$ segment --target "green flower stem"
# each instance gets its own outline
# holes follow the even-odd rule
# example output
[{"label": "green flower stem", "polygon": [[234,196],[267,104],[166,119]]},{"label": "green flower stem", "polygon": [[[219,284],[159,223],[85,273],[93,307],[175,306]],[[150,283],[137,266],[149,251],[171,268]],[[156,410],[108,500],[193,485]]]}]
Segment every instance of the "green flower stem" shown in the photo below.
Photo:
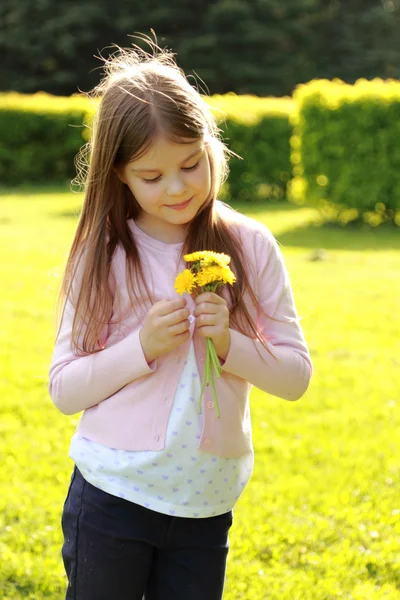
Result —
[{"label": "green flower stem", "polygon": [[210,352],[211,357],[215,372],[219,379],[222,371],[222,369],[217,355],[214,344],[211,339],[212,338],[207,338],[207,351]]},{"label": "green flower stem", "polygon": [[202,410],[201,409],[201,402],[204,390],[206,384],[209,384],[211,365],[209,353],[207,348],[205,367],[204,366],[204,370],[203,377],[200,396],[199,400],[198,409],[199,414],[201,414]]},{"label": "green flower stem", "polygon": [[207,350],[206,358],[207,372],[207,376],[206,385],[210,385],[212,369],[212,365],[211,356],[209,352]]},{"label": "green flower stem", "polygon": [[[220,413],[214,376],[214,370],[217,377],[220,378],[222,371],[221,365],[213,342],[211,338],[206,338],[206,344],[207,348],[206,353],[206,359],[198,406],[198,411],[200,415],[202,411],[202,407],[201,405],[205,387],[211,383],[216,412],[218,418],[220,417]],[[200,293],[207,291],[215,292],[218,286],[222,282],[218,282],[202,288]],[[200,294],[196,289],[194,292],[196,296]]]}]

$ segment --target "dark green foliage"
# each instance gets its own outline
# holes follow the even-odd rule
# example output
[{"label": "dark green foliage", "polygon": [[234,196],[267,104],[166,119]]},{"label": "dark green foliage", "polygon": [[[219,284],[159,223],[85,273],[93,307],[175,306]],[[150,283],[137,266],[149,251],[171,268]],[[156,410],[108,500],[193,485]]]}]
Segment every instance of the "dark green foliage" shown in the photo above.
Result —
[{"label": "dark green foliage", "polygon": [[229,120],[221,127],[228,142],[230,149],[241,156],[243,161],[233,156],[230,160],[230,173],[227,185],[227,191],[229,198],[233,200],[251,202],[260,199],[285,199],[287,183],[291,177],[291,170],[289,144],[291,129],[287,115],[270,115],[261,117],[259,122],[249,125]]},{"label": "dark green foliage", "polygon": [[134,40],[129,36],[139,32],[149,35],[154,28],[160,46],[170,48],[176,53],[179,65],[188,73],[197,73],[212,94],[229,92],[282,96],[291,94],[295,86],[315,78],[340,78],[351,84],[361,77],[400,77],[400,0],[176,0],[172,3],[131,2],[127,0],[98,0],[94,2],[43,0],[3,0],[0,4],[0,91],[14,90],[29,94],[41,89],[53,94],[69,96],[79,90],[88,91],[98,83],[103,63],[94,57],[101,53],[105,58],[113,50],[112,43],[128,48]]}]

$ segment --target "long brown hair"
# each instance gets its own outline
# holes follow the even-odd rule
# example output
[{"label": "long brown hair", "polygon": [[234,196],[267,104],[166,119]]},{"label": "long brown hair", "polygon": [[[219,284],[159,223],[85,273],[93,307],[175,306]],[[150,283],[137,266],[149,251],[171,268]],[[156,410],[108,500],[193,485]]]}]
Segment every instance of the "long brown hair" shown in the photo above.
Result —
[{"label": "long brown hair", "polygon": [[[117,246],[121,246],[126,254],[126,274],[132,310],[137,310],[136,291],[142,285],[151,303],[151,295],[145,280],[136,243],[127,222],[138,217],[140,208],[128,186],[121,181],[116,171],[146,152],[156,137],[162,134],[175,141],[204,139],[212,174],[209,197],[188,227],[181,254],[202,250],[211,250],[228,254],[237,279],[235,286],[228,286],[230,299],[230,323],[233,328],[265,344],[246,306],[244,295],[247,290],[254,305],[258,302],[249,283],[247,263],[236,231],[216,211],[214,205],[218,193],[228,174],[228,155],[233,154],[220,139],[220,131],[210,109],[198,91],[192,87],[170,53],[150,42],[154,54],[148,53],[136,46],[119,50],[104,61],[105,76],[88,97],[101,98],[93,124],[91,139],[79,152],[75,160],[78,172],[76,181],[84,186],[84,202],[66,266],[59,298],[65,309],[67,297],[73,302],[75,309],[72,336],[72,346],[75,353],[92,353],[101,350],[99,339],[102,328],[111,319],[113,299],[109,284],[112,258]],[[76,275],[79,266],[79,283],[75,295]]]}]

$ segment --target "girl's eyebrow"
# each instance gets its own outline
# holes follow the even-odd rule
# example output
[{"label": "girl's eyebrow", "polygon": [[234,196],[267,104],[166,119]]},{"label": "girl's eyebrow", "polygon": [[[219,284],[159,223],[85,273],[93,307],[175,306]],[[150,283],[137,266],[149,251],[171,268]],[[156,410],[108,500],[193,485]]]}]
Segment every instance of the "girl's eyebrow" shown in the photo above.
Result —
[{"label": "girl's eyebrow", "polygon": [[[134,172],[159,172],[163,170],[161,169],[156,169],[142,168],[140,169],[130,169]],[[184,163],[198,154],[204,149],[202,148],[198,148],[197,150],[192,153],[182,161],[182,165]]]}]

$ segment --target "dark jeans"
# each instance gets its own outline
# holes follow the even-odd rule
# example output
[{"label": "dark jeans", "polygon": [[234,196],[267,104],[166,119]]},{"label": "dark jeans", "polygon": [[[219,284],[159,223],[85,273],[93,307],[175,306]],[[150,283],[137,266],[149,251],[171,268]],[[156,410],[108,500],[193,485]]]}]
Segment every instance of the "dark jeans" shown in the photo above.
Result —
[{"label": "dark jeans", "polygon": [[229,544],[228,533],[232,524],[233,512],[208,518],[183,518],[161,514],[105,492],[87,482],[75,465],[64,506],[61,521],[64,538],[62,555],[68,579],[67,600],[142,600],[143,596],[147,600],[220,600],[222,597]]}]

